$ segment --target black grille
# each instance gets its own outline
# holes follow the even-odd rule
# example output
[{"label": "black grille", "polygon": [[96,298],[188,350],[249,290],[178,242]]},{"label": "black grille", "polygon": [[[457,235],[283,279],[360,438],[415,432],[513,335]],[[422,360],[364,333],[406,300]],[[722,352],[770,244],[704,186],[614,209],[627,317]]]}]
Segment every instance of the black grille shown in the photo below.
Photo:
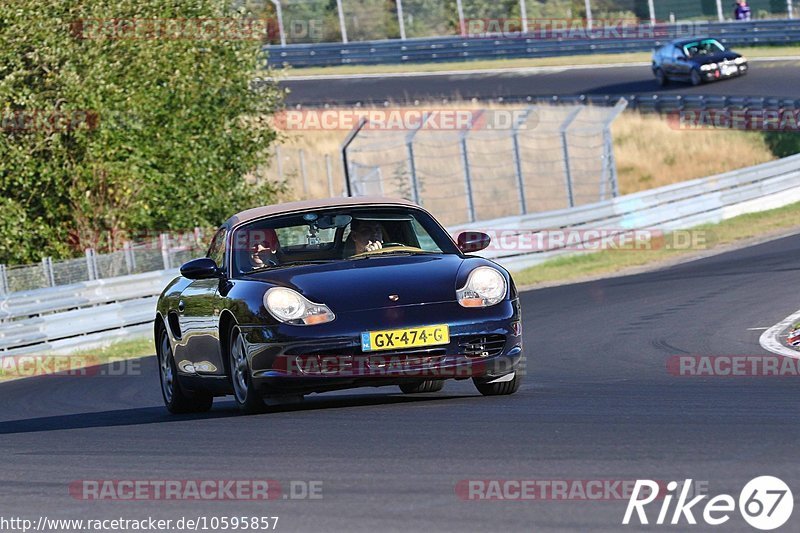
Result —
[{"label": "black grille", "polygon": [[492,334],[465,338],[459,342],[459,347],[464,354],[472,356],[480,356],[487,357],[501,354],[505,346],[506,339],[504,335],[500,334]]}]

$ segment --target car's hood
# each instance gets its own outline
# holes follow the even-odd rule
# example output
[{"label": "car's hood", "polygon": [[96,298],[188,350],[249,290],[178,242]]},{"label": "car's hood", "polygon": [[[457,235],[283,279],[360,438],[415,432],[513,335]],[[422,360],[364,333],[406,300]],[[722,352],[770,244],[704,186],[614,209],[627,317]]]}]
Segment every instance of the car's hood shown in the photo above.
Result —
[{"label": "car's hood", "polygon": [[[293,288],[314,302],[327,304],[335,313],[392,306],[451,301],[455,301],[455,295],[458,272],[464,260],[456,254],[434,255],[395,256],[374,256],[366,258],[331,263],[303,265],[272,270],[248,276],[274,285]],[[390,295],[397,295],[397,301],[390,300]]]},{"label": "car's hood", "polygon": [[725,60],[733,60],[740,57],[740,54],[730,51],[726,51],[710,55],[706,55],[696,56],[691,59],[698,64],[702,65],[712,63],[716,63],[721,62]]}]

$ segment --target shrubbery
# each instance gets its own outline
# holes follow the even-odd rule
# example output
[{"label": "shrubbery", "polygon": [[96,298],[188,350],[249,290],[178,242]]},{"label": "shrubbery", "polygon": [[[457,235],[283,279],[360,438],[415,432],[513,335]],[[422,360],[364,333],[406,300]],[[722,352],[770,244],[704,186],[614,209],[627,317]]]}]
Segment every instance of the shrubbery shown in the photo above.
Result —
[{"label": "shrubbery", "polygon": [[277,106],[280,94],[272,85],[256,92],[250,89],[260,43],[256,40],[83,38],[81,21],[101,19],[183,19],[242,16],[226,9],[229,3],[216,0],[63,0],[48,2],[37,0],[10,0],[0,3],[0,108],[2,115],[0,143],[0,264],[36,261],[46,255],[61,258],[81,252],[84,246],[110,247],[107,235],[121,232],[164,231],[217,225],[235,211],[275,200],[275,185],[250,186],[243,177],[264,161],[275,134],[265,119]]}]

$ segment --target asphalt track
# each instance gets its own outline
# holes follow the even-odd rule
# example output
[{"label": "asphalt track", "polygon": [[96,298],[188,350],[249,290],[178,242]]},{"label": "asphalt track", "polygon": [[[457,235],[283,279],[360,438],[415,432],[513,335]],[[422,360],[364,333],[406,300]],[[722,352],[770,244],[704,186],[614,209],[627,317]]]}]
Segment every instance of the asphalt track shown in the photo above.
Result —
[{"label": "asphalt track", "polygon": [[[126,376],[46,377],[0,384],[0,498],[3,516],[86,518],[179,518],[183,516],[280,516],[279,531],[632,531],[640,528],[620,526],[626,501],[462,501],[454,491],[459,479],[629,480],[640,478],[705,481],[711,494],[738,494],[747,481],[759,475],[777,475],[800,495],[798,378],[680,377],[668,373],[666,363],[673,355],[766,355],[757,343],[762,330],[800,308],[796,290],[800,264],[800,239],[798,235],[649,273],[525,292],[523,297],[525,343],[530,365],[527,381],[514,397],[481,398],[469,382],[449,382],[442,393],[406,397],[389,388],[313,396],[302,404],[255,416],[239,416],[230,401],[218,401],[207,416],[169,416],[162,407],[154,358],[146,358]],[[228,501],[84,501],[69,496],[69,482],[84,479],[226,479],[296,480],[322,480],[322,500]],[[737,513],[720,531],[752,531]],[[799,531],[800,513],[797,509],[784,531]],[[671,530],[709,530],[685,525]]]},{"label": "asphalt track", "polygon": [[662,89],[657,86],[648,65],[619,66],[599,68],[543,68],[496,73],[458,73],[404,77],[375,77],[295,80],[287,79],[280,84],[289,90],[286,100],[287,105],[353,102],[394,102],[398,103],[444,99],[524,99],[530,97],[585,94],[621,96],[654,94],[774,97],[800,99],[800,60],[786,61],[753,61],[748,76],[694,87],[686,83],[674,82]]}]

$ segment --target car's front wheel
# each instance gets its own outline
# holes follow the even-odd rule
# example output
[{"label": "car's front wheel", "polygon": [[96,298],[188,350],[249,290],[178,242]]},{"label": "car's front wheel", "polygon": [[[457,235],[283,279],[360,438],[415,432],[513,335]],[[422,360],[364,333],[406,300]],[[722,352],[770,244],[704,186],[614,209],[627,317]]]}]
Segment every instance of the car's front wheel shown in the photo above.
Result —
[{"label": "car's front wheel", "polygon": [[473,381],[478,391],[485,396],[508,395],[513,394],[518,390],[522,380],[522,375],[518,370],[500,378],[494,378],[489,380],[478,378],[473,378]]},{"label": "car's front wheel", "polygon": [[234,328],[230,336],[229,360],[230,362],[230,375],[236,403],[240,410],[247,413],[256,413],[263,412],[266,407],[263,398],[258,392],[253,383],[245,346],[244,341],[238,329]]},{"label": "car's front wheel", "polygon": [[702,83],[702,79],[701,75],[699,71],[695,69],[694,68],[691,72],[690,77],[690,81],[693,86],[697,86],[701,84]]},{"label": "car's front wheel", "polygon": [[662,87],[666,86],[668,82],[668,79],[661,68],[655,70],[654,74],[658,85]]},{"label": "car's front wheel", "polygon": [[401,391],[406,394],[424,393],[441,391],[444,386],[444,380],[425,380],[419,382],[409,383],[400,385]]},{"label": "car's front wheel", "polygon": [[161,328],[158,336],[157,353],[159,364],[159,374],[163,399],[166,407],[172,413],[206,412],[213,406],[213,396],[209,393],[197,392],[189,393],[182,388],[178,380],[176,367],[168,335],[165,329]]}]

